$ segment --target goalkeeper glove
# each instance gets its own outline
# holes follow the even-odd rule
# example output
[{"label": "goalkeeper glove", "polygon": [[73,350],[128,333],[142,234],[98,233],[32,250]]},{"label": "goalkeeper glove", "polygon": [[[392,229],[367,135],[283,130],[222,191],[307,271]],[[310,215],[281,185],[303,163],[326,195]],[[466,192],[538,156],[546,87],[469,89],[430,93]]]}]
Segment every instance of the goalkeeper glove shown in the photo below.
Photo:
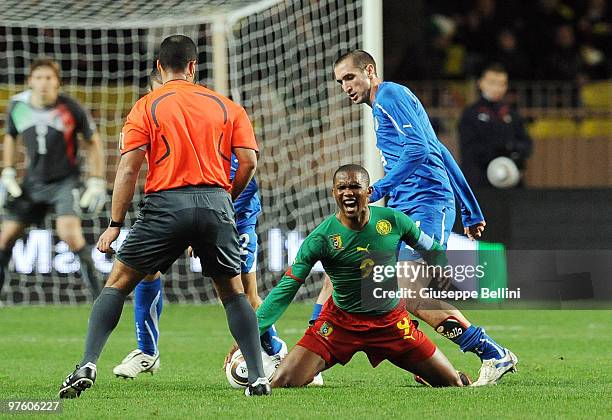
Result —
[{"label": "goalkeeper glove", "polygon": [[81,198],[80,203],[80,207],[87,210],[88,212],[96,214],[102,210],[107,200],[106,183],[104,179],[95,177],[90,177],[86,183],[86,189]]},{"label": "goalkeeper glove", "polygon": [[5,188],[8,193],[11,197],[16,198],[22,195],[22,190],[16,180],[16,172],[14,168],[10,167],[7,167],[2,170],[0,180],[2,184]]}]

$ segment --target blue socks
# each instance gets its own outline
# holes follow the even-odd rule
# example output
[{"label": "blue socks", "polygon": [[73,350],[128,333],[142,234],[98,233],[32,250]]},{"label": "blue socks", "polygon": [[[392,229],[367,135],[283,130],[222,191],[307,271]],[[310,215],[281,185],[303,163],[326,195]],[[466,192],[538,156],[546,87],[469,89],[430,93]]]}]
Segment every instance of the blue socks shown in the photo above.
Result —
[{"label": "blue socks", "polygon": [[158,349],[157,345],[159,336],[159,329],[158,322],[162,311],[163,303],[161,284],[161,278],[158,278],[153,281],[142,281],[136,286],[134,294],[134,309],[136,332],[138,347],[142,352],[152,356],[158,354]]},{"label": "blue socks", "polygon": [[481,360],[492,359],[499,359],[505,356],[506,352],[503,347],[496,343],[492,338],[488,336],[483,328],[472,325],[460,335],[454,339],[451,340],[459,345],[462,351],[465,352],[469,351],[478,355]]},{"label": "blue socks", "polygon": [[264,350],[267,354],[271,356],[277,354],[282,348],[282,342],[279,337],[273,324],[265,333],[260,336],[261,345]]}]

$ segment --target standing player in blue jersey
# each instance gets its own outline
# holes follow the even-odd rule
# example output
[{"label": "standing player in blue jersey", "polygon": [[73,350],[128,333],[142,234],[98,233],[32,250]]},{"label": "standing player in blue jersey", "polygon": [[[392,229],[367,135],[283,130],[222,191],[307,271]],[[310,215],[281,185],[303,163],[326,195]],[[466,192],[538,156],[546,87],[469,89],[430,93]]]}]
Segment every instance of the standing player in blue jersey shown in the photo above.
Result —
[{"label": "standing player in blue jersey", "polygon": [[[377,76],[375,62],[371,55],[362,50],[356,50],[340,56],[334,65],[335,80],[341,85],[343,90],[355,104],[366,104],[372,108],[376,131],[377,145],[380,151],[386,175],[373,185],[373,193],[370,200],[375,202],[389,195],[388,206],[401,211],[411,217],[424,232],[435,239],[445,248],[455,219],[455,196],[459,199],[464,231],[470,239],[480,238],[486,224],[476,199],[454,159],[448,150],[437,138],[424,108],[418,99],[407,87],[391,82],[385,82]],[[441,301],[414,299],[407,302],[410,311],[433,327],[436,331],[459,345],[462,351],[475,352],[483,362],[475,386],[494,384],[506,373],[515,369],[518,359],[512,352],[496,343],[483,329],[472,324],[454,307]],[[399,260],[415,260],[420,257],[410,247],[401,247],[399,254]]]},{"label": "standing player in blue jersey", "polygon": [[[134,316],[138,348],[129,353],[112,371],[116,376],[126,378],[134,378],[140,373],[155,373],[159,370],[160,364],[158,347],[159,329],[159,320],[163,305],[163,298],[161,278],[161,272],[147,276],[134,288]],[[259,307],[262,301],[257,292],[256,268],[257,254],[257,236],[255,230],[257,218],[261,210],[257,184],[254,177],[234,203],[236,223],[240,241],[241,263],[241,278],[246,296],[255,310]],[[262,348],[270,355],[279,354],[283,348],[284,343],[277,335],[273,325],[261,337]],[[149,76],[149,91],[155,90],[163,85],[158,69],[154,69]],[[238,161],[232,154],[230,177],[232,181],[238,166]]]}]

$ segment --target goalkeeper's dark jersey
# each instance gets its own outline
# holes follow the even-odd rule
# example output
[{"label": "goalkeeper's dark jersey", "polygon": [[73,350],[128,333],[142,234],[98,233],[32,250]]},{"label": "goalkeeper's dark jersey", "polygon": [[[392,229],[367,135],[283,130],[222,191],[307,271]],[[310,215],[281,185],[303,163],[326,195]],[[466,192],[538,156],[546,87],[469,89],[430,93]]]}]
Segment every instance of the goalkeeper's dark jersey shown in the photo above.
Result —
[{"label": "goalkeeper's dark jersey", "polygon": [[397,298],[381,299],[374,312],[362,305],[362,287],[364,282],[371,282],[375,266],[395,266],[397,261],[397,249],[400,241],[404,241],[423,254],[428,263],[445,264],[446,260],[439,244],[421,231],[408,216],[401,212],[387,208],[370,206],[370,220],[363,230],[355,231],[344,226],[335,215],[328,218],[313,231],[303,242],[293,264],[257,310],[260,332],[264,332],[279,318],[291,301],[317,261],[321,261],[332,282],[334,303],[342,310],[352,313],[368,313],[373,315],[386,313],[394,309],[399,303]]},{"label": "goalkeeper's dark jersey", "polygon": [[47,108],[36,108],[31,105],[31,91],[25,91],[11,98],[7,113],[6,132],[13,137],[21,136],[25,145],[29,165],[27,169],[26,180],[47,183],[79,173],[77,136],[80,132],[86,140],[90,140],[95,130],[95,125],[86,111],[74,100],[64,95],[59,95],[55,105]]}]

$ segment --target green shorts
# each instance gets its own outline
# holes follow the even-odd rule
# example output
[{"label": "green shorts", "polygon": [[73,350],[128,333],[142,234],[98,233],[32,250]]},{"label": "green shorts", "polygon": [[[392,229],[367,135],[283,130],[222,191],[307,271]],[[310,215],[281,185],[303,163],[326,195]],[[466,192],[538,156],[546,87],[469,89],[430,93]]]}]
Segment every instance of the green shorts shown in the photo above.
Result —
[{"label": "green shorts", "polygon": [[9,220],[13,220],[27,225],[34,224],[42,224],[47,213],[52,211],[58,216],[72,215],[80,217],[81,213],[79,206],[80,195],[79,194],[79,179],[75,176],[71,176],[51,183],[43,183],[25,180],[22,186],[23,193],[19,198],[7,198],[5,218]]},{"label": "green shorts", "polygon": [[190,244],[201,260],[203,275],[210,277],[225,275],[233,276],[241,273],[241,261],[238,234],[234,218],[234,210],[230,195],[220,187],[199,187],[182,188],[157,192],[146,195],[140,205],[140,212],[136,221],[132,226],[117,254],[117,259],[126,265],[138,271],[149,274],[160,271],[165,273]]}]

